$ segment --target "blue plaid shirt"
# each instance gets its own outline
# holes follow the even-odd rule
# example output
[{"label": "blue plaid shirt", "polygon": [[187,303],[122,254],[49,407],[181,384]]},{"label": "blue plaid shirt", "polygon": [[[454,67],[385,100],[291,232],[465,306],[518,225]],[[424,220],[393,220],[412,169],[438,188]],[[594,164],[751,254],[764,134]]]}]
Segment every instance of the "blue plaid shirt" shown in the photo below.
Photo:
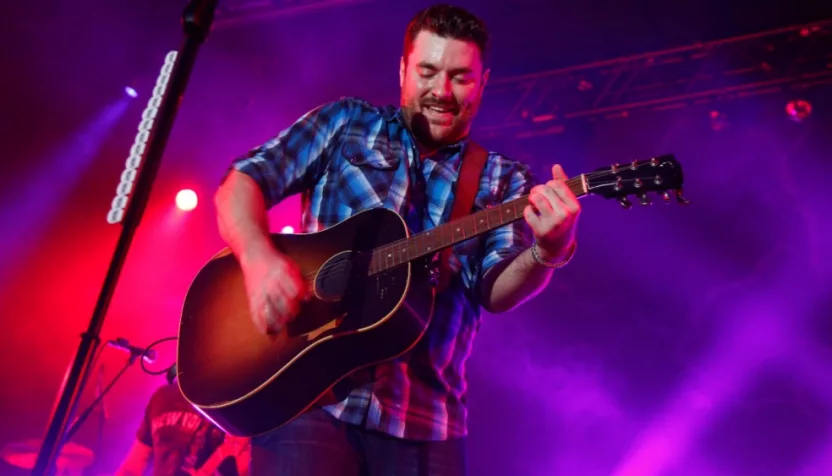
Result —
[{"label": "blue plaid shirt", "polygon": [[[302,233],[316,232],[336,224],[365,209],[376,207],[386,207],[409,219],[408,224],[414,232],[430,229],[449,220],[464,141],[421,160],[412,135],[406,127],[399,110],[389,106],[381,109],[356,98],[343,98],[310,111],[271,140],[234,161],[233,168],[250,176],[259,184],[269,208],[290,194],[302,193]],[[375,379],[352,390],[343,401],[322,407],[337,419],[383,432],[396,437],[414,440],[443,440],[467,435],[466,384],[465,367],[481,317],[478,284],[484,273],[502,259],[515,255],[531,245],[531,234],[523,219],[454,246],[450,262],[454,275],[447,290],[437,296],[434,317],[421,343],[401,358],[374,366]],[[475,200],[475,208],[481,209],[528,194],[535,183],[528,166],[489,152]],[[415,215],[411,201],[415,170],[420,170],[427,199],[426,213]],[[413,216],[421,216],[422,223],[413,220]]]}]

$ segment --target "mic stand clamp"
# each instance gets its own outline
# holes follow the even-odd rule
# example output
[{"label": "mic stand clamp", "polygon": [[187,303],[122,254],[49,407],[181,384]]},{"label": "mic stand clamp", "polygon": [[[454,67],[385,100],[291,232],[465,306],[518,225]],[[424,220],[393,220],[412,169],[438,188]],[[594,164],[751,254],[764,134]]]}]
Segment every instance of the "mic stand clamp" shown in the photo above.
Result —
[{"label": "mic stand clamp", "polygon": [[184,10],[182,20],[185,39],[177,54],[163,98],[158,106],[158,112],[149,131],[147,142],[142,154],[142,167],[136,176],[135,189],[123,217],[122,228],[114,253],[87,329],[83,334],[69,371],[66,375],[56,401],[32,472],[33,476],[52,476],[55,471],[55,464],[61,445],[66,439],[66,430],[86,381],[97,348],[100,343],[100,332],[131,243],[139,224],[150,194],[151,187],[161,163],[161,159],[200,47],[207,38],[213,21],[217,0],[191,0]]}]

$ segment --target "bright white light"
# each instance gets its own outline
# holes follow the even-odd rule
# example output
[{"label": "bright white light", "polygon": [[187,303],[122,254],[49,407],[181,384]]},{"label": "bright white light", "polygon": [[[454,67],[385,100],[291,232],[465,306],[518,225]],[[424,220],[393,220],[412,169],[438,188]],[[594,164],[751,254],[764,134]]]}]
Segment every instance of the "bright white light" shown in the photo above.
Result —
[{"label": "bright white light", "polygon": [[[121,180],[116,190],[117,194],[112,200],[110,209],[107,215],[107,222],[111,224],[120,223],[124,217],[125,212],[143,156],[152,126],[168,84],[170,74],[174,65],[178,52],[172,51],[167,54],[155,87],[146,107],[142,114],[142,119],[138,126],[138,130],[125,165],[125,169],[121,175]],[[129,95],[129,90],[125,90]]]},{"label": "bright white light", "polygon": [[289,234],[294,233],[294,228],[291,226],[284,226],[281,231],[281,233],[285,233]]},{"label": "bright white light", "polygon": [[176,205],[180,210],[185,211],[190,211],[197,207],[198,199],[196,194],[193,190],[187,189],[183,189],[178,192],[175,199]]},{"label": "bright white light", "polygon": [[129,96],[133,98],[136,98],[138,95],[137,91],[133,88],[129,86],[125,87],[125,93]]}]

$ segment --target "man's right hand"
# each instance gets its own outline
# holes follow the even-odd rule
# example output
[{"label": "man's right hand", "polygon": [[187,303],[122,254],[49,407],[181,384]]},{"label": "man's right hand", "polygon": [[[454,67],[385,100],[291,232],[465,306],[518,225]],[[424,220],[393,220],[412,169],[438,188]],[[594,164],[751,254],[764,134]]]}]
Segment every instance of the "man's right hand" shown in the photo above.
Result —
[{"label": "man's right hand", "polygon": [[300,273],[299,267],[288,257],[269,247],[253,253],[247,253],[241,257],[240,262],[244,277],[252,320],[257,327],[264,333],[278,333],[299,313],[301,302],[307,294],[307,285]]}]

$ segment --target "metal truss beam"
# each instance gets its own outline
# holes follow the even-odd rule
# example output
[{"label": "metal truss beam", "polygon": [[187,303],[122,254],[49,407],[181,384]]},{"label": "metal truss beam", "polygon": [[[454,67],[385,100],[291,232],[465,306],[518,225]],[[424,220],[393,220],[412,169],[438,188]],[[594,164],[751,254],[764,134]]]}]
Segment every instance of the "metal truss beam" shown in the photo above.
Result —
[{"label": "metal truss beam", "polygon": [[270,20],[275,18],[291,16],[314,11],[348,5],[368,2],[373,0],[230,0],[219,3],[215,15],[214,28],[226,28],[254,23],[260,21]]},{"label": "metal truss beam", "polygon": [[832,84],[832,18],[820,22],[783,28],[661,51],[492,81],[487,89],[478,134],[488,137],[502,135],[521,137],[561,133],[568,121],[623,118],[638,111],[658,111],[790,90],[798,91],[813,87]]}]

